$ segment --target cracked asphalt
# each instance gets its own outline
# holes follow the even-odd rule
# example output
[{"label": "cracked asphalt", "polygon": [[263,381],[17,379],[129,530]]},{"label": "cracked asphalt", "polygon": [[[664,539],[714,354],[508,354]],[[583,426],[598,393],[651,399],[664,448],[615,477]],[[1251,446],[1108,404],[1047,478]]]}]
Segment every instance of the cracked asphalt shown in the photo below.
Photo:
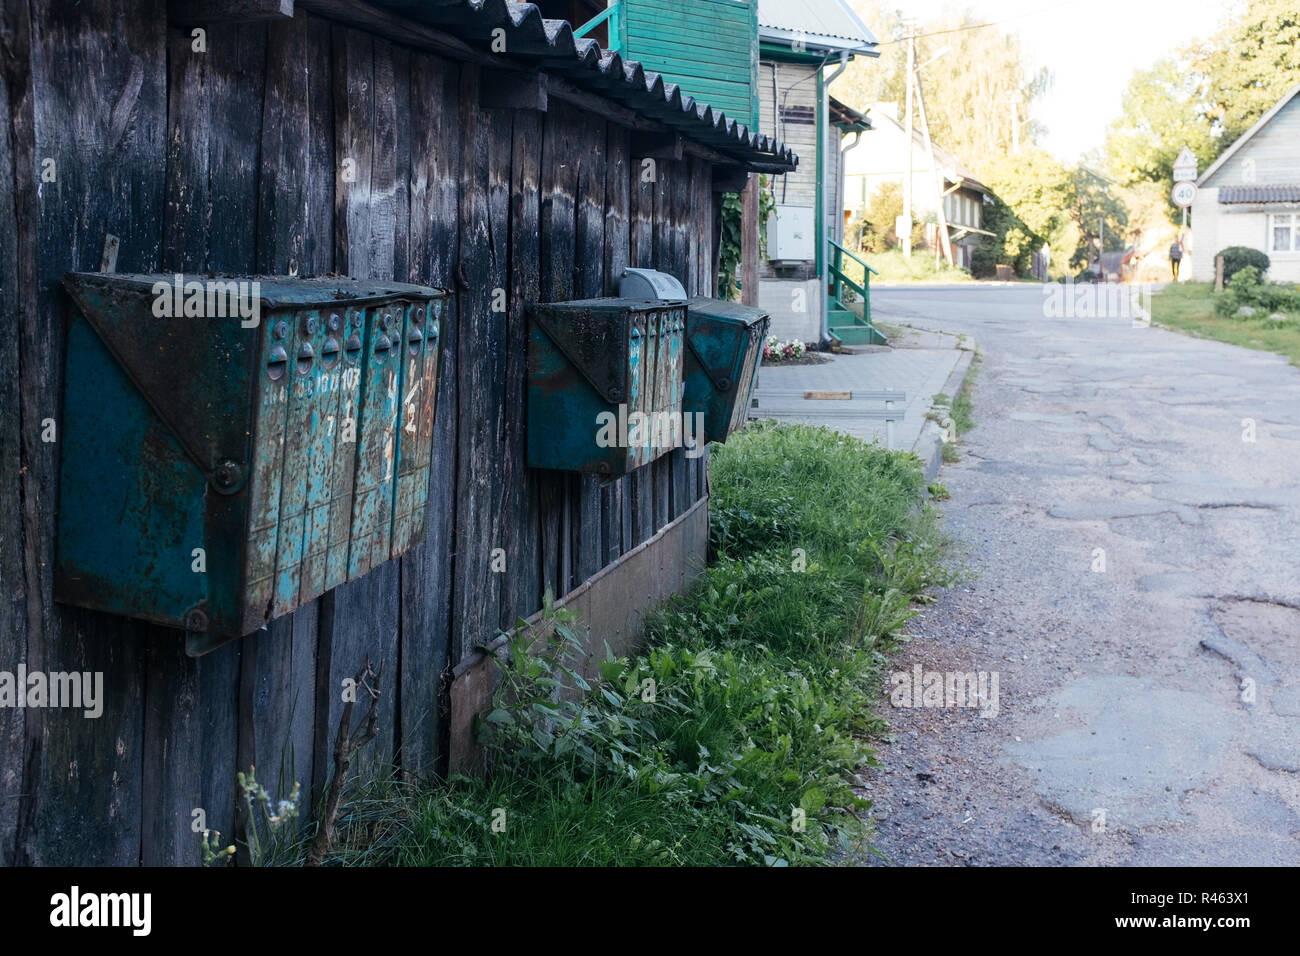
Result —
[{"label": "cracked asphalt", "polygon": [[[1274,355],[1191,338],[1122,318],[1046,319],[1042,286],[873,289],[873,315],[884,321],[965,334],[977,341],[984,358],[972,391],[977,427],[962,438],[960,462],[944,465],[939,477],[952,496],[940,505],[966,579],[939,592],[912,622],[881,705],[893,731],[865,779],[877,828],[874,863],[904,865],[1297,865],[1300,851],[1300,370]],[[972,672],[997,675],[996,698],[961,702],[960,692],[905,695],[919,664],[923,681]]]}]

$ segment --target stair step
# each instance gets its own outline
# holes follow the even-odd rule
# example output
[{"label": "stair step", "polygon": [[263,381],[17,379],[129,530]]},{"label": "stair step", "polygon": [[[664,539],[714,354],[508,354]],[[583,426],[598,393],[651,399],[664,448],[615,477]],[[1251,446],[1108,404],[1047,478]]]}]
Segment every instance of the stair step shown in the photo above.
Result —
[{"label": "stair step", "polygon": [[829,329],[830,333],[844,345],[854,345],[887,344],[885,337],[877,330],[869,325],[861,324],[852,324],[850,325],[832,325]]}]

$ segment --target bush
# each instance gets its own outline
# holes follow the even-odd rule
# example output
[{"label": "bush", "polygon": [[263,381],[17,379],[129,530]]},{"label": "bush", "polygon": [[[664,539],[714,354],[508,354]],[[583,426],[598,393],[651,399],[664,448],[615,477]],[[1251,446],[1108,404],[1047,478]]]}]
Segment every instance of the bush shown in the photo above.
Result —
[{"label": "bush", "polygon": [[1266,274],[1271,264],[1269,257],[1261,251],[1252,248],[1240,246],[1233,246],[1221,250],[1219,254],[1224,260],[1224,279],[1225,283],[1229,282],[1235,274],[1244,268],[1252,267],[1257,270],[1259,278]]},{"label": "bush", "polygon": [[1215,299],[1214,305],[1215,313],[1222,317],[1233,317],[1244,306],[1266,316],[1276,313],[1300,313],[1300,290],[1281,283],[1266,283],[1262,281],[1260,271],[1254,266],[1244,266],[1237,271],[1227,283],[1225,293]]}]

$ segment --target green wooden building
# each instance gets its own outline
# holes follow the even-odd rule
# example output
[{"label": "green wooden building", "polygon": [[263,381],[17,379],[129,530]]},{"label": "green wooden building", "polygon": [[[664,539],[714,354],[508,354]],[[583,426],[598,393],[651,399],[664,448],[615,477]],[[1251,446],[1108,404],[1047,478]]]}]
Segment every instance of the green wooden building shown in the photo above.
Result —
[{"label": "green wooden building", "polygon": [[640,61],[646,70],[662,74],[665,81],[678,84],[683,91],[753,130],[758,116],[758,0],[611,0],[607,6],[574,32],[577,36],[591,35],[626,58]]}]

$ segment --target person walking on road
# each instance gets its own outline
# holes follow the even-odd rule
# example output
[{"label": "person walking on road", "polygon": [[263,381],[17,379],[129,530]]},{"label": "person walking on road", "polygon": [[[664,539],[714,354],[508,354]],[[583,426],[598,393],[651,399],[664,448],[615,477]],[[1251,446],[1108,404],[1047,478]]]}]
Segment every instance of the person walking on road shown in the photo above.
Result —
[{"label": "person walking on road", "polygon": [[1171,267],[1173,280],[1178,281],[1179,272],[1181,260],[1183,256],[1183,248],[1180,239],[1176,239],[1171,245],[1169,251],[1169,256]]}]

